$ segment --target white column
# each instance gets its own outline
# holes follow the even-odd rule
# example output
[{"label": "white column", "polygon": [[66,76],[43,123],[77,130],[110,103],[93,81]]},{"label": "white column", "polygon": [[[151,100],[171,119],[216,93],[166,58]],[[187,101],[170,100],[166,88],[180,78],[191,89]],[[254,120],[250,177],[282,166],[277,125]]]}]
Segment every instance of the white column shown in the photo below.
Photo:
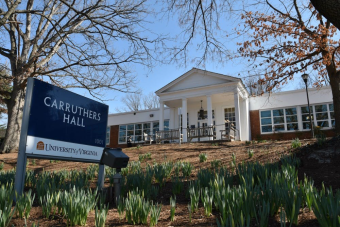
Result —
[{"label": "white column", "polygon": [[175,129],[175,110],[177,109],[173,108],[170,108],[170,114],[169,125],[169,129]]},{"label": "white column", "polygon": [[208,126],[212,126],[213,125],[212,114],[212,107],[211,96],[209,95],[207,95],[207,108],[208,122],[207,121]]},{"label": "white column", "polygon": [[239,92],[237,88],[235,95],[234,93],[234,97],[235,113],[236,128],[238,131],[237,130],[237,135],[236,140],[240,140],[241,130],[241,120],[240,113],[239,96]]},{"label": "white column", "polygon": [[183,138],[183,142],[187,142],[187,99],[185,98],[183,99],[182,100],[182,107],[181,111],[182,115],[182,128]]},{"label": "white column", "polygon": [[159,119],[159,130],[162,131],[164,130],[164,102],[160,100],[160,111],[159,116],[160,114]]},{"label": "white column", "polygon": [[[205,96],[207,97],[207,111],[208,121],[207,123],[208,127],[213,125],[212,114],[212,105],[211,96],[209,95]],[[213,137],[209,137],[209,140],[213,140]]]}]

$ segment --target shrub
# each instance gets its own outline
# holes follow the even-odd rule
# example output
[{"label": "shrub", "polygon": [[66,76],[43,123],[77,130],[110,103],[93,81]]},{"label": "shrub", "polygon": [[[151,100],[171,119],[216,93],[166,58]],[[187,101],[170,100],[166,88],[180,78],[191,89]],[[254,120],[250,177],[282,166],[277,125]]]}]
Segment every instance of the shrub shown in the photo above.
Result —
[{"label": "shrub", "polygon": [[1,162],[0,165],[0,171],[2,171],[4,167],[4,162]]},{"label": "shrub", "polygon": [[320,190],[319,194],[318,192],[314,193],[313,208],[314,213],[321,227],[338,227],[340,223],[339,217],[340,211],[340,191],[338,190],[335,195],[332,190],[332,189],[327,190],[327,193],[323,185],[321,192]]},{"label": "shrub", "polygon": [[66,216],[67,221],[67,225],[72,225],[70,226],[79,225],[85,225],[87,220],[88,213],[93,209],[96,203],[96,196],[97,192],[96,191],[92,193],[91,190],[87,191],[83,189],[77,189],[74,187],[69,191],[65,191],[61,193],[60,197],[60,201],[62,209],[63,215]]},{"label": "shrub", "polygon": [[321,133],[316,136],[317,140],[317,144],[320,146],[322,146],[326,141],[326,135],[323,133]]},{"label": "shrub", "polygon": [[216,159],[211,162],[211,167],[214,169],[216,169],[220,167],[221,160],[218,160]]},{"label": "shrub", "polygon": [[157,204],[155,205],[151,205],[150,212],[150,226],[154,226],[157,225],[161,210],[161,204]]},{"label": "shrub", "polygon": [[301,147],[301,143],[299,139],[300,138],[294,138],[296,139],[292,140],[291,147],[295,149],[296,148],[297,148]]},{"label": "shrub", "polygon": [[106,220],[109,207],[108,205],[103,205],[99,211],[97,207],[96,206],[95,213],[95,226],[98,227],[105,227],[105,224]]},{"label": "shrub", "polygon": [[0,225],[1,227],[5,227],[9,225],[9,223],[11,220],[15,212],[15,207],[12,211],[12,207],[11,204],[7,204],[1,211],[0,209]]},{"label": "shrub", "polygon": [[251,143],[251,141],[245,141],[245,145],[250,145]]},{"label": "shrub", "polygon": [[139,192],[138,190],[136,191],[131,191],[129,192],[127,197],[125,200],[126,218],[129,224],[135,224],[133,225],[140,224],[147,224],[147,218],[149,214],[150,210],[150,202],[144,199],[144,192]]},{"label": "shrub", "polygon": [[232,160],[230,164],[232,170],[234,170],[236,167],[236,156],[234,152],[232,155]]},{"label": "shrub", "polygon": [[193,169],[193,165],[189,162],[183,162],[182,165],[182,173],[183,177],[188,177],[190,176]]},{"label": "shrub", "polygon": [[152,185],[150,189],[148,194],[147,195],[148,198],[151,198],[156,199],[159,193],[159,187],[155,185]]},{"label": "shrub", "polygon": [[201,194],[201,199],[204,207],[205,213],[205,214],[208,218],[210,216],[212,212],[212,208],[213,200],[214,196],[213,189],[208,189],[210,188],[206,187],[205,186],[204,191],[202,187]]},{"label": "shrub", "polygon": [[145,154],[146,159],[151,160],[152,159],[151,155],[153,155],[149,152]]},{"label": "shrub", "polygon": [[[54,214],[61,212],[61,207],[59,203],[60,196],[60,192],[53,192],[47,191],[45,195],[39,197],[39,201],[42,208],[42,212],[45,217],[48,219],[52,212]],[[57,213],[56,211],[56,207],[59,206],[58,211]]]},{"label": "shrub", "polygon": [[144,161],[145,157],[143,154],[140,154],[139,157],[139,161],[142,162]]},{"label": "shrub", "polygon": [[200,195],[200,191],[199,187],[197,187],[193,182],[193,185],[190,181],[189,191],[190,197],[190,201],[191,211],[194,212],[198,209],[199,199]]},{"label": "shrub", "polygon": [[207,161],[207,154],[206,153],[202,153],[200,154],[199,155],[199,160],[201,163]]},{"label": "shrub", "polygon": [[249,158],[252,158],[254,154],[254,150],[250,149],[248,149],[248,154]]},{"label": "shrub", "polygon": [[0,210],[4,210],[3,211],[9,206],[12,207],[12,202],[14,193],[13,186],[12,184],[6,184],[6,187],[5,185],[1,185],[0,192]]},{"label": "shrub", "polygon": [[174,166],[174,175],[177,177],[179,177],[182,166],[182,163],[183,162],[179,161],[175,163]]},{"label": "shrub", "polygon": [[176,201],[176,196],[173,197],[175,198],[171,197],[170,198],[170,208],[171,206],[170,211],[170,220],[173,221],[174,221],[175,217]]},{"label": "shrub", "polygon": [[32,196],[32,191],[31,188],[28,192],[18,197],[16,203],[16,209],[18,217],[21,218],[25,217],[26,220],[29,216],[30,211],[32,207],[35,196],[34,193]]},{"label": "shrub", "polygon": [[183,184],[179,178],[180,177],[173,177],[172,180],[172,192],[174,195],[179,194],[182,192]]},{"label": "shrub", "polygon": [[164,180],[166,177],[166,173],[167,175],[166,169],[162,166],[164,165],[158,165],[154,167],[154,175],[156,180],[160,185],[161,188],[164,184],[165,183]]},{"label": "shrub", "polygon": [[125,210],[125,204],[122,198],[120,198],[117,202],[117,208],[119,215],[119,219],[123,219],[123,214]]}]

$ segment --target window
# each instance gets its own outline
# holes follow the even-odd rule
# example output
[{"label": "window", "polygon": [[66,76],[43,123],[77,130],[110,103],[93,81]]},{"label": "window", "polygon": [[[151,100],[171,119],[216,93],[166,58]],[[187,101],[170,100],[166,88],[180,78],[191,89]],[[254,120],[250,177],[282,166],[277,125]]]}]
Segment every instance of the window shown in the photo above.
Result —
[{"label": "window", "polygon": [[316,105],[314,106],[315,110],[315,114],[317,126],[324,127],[329,127],[329,123],[328,119],[329,119],[328,115],[327,104],[323,104],[325,105]]},{"label": "window", "polygon": [[169,130],[169,120],[165,120],[164,123],[164,130],[167,131]]},{"label": "window", "polygon": [[[318,104],[320,105],[315,105],[311,106],[311,118],[314,125],[325,128],[333,127],[335,126],[334,113],[334,108],[333,104]],[[305,130],[311,129],[310,124],[309,114],[308,110],[308,106],[305,106],[301,107],[301,113],[302,117],[303,129],[307,129]]]},{"label": "window", "polygon": [[[154,123],[153,121],[153,136],[155,140],[156,132],[159,131],[159,121],[155,121]],[[169,130],[169,120],[165,120],[164,123],[164,130],[167,131]]]},{"label": "window", "polygon": [[120,125],[119,128],[119,143],[127,142],[126,141],[126,132],[127,126],[125,125]]},{"label": "window", "polygon": [[[310,123],[309,112],[308,106],[303,106],[302,108],[301,106],[301,111],[302,121],[303,129],[311,129]],[[311,117],[313,123],[313,119],[314,113],[313,108],[311,105]]]},{"label": "window", "polygon": [[261,130],[262,133],[270,133],[274,131],[275,132],[288,131],[298,130],[298,125],[297,110],[294,106],[294,108],[286,108],[270,110],[262,111],[260,116]]},{"label": "window", "polygon": [[285,124],[284,115],[284,109],[279,109],[275,110],[272,110],[273,116],[273,124],[274,122],[273,127],[274,131],[280,132],[278,131],[285,131],[285,126],[284,122]]},{"label": "window", "polygon": [[143,126],[143,138],[145,141],[144,134],[144,133],[148,135],[152,134],[150,132],[152,131],[150,130],[151,124],[149,123],[144,123]]},{"label": "window", "polygon": [[269,111],[261,111],[261,129],[262,133],[265,133],[272,132],[273,126],[272,128],[272,123],[271,110],[267,110]]},{"label": "window", "polygon": [[[202,119],[200,116],[200,111],[198,111],[197,117],[198,115],[198,120],[203,120],[209,118],[208,117],[208,113],[205,109],[204,114],[204,118]],[[212,117],[214,120],[214,110],[212,110]]]},{"label": "window", "polygon": [[110,143],[110,127],[107,127],[106,136],[106,145],[109,145]]},{"label": "window", "polygon": [[136,142],[142,141],[142,124],[135,124],[135,136],[134,141],[138,141]]},{"label": "window", "polygon": [[[155,121],[154,123],[153,121],[153,128],[151,128],[151,123],[140,123],[125,125],[120,125],[119,128],[119,143],[126,143],[128,137],[131,137],[131,140],[135,143],[142,142],[145,140],[144,135],[144,133],[150,135],[152,131],[154,136],[157,130],[158,132],[159,130],[159,121]],[[164,123],[164,130],[169,130],[169,120],[165,120]]]},{"label": "window", "polygon": [[298,124],[297,109],[295,108],[286,108],[285,111],[286,119],[286,123],[287,131],[299,130],[298,129]]}]

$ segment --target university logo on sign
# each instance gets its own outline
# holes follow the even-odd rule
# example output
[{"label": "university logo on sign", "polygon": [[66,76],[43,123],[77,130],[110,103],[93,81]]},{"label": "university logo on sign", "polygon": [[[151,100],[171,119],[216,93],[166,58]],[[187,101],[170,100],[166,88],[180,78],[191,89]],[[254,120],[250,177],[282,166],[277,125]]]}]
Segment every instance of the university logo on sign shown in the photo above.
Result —
[{"label": "university logo on sign", "polygon": [[44,150],[44,143],[41,141],[40,140],[37,144],[37,145],[36,149],[39,150]]}]

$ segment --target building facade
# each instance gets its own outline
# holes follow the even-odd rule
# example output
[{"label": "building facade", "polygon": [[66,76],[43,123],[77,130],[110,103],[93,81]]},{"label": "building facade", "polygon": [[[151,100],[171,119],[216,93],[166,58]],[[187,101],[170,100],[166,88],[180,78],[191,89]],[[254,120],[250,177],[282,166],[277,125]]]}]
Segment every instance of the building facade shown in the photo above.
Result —
[{"label": "building facade", "polygon": [[[218,139],[224,139],[223,133],[232,128],[236,131],[233,139],[244,141],[255,139],[277,139],[306,138],[311,136],[306,93],[304,89],[263,95],[251,98],[240,78],[219,74],[194,68],[155,92],[160,97],[160,108],[156,109],[133,112],[110,114],[108,119],[107,146],[114,147],[125,147],[129,140],[136,144],[152,140],[156,140],[155,136],[157,131],[168,131],[179,130],[182,135],[182,142]],[[331,89],[327,86],[320,89],[310,89],[309,93],[313,124],[320,126],[326,135],[332,135],[334,124],[334,114]],[[213,136],[191,138],[189,131],[196,130],[200,128],[212,128]],[[199,113],[202,108],[203,112]]]}]

